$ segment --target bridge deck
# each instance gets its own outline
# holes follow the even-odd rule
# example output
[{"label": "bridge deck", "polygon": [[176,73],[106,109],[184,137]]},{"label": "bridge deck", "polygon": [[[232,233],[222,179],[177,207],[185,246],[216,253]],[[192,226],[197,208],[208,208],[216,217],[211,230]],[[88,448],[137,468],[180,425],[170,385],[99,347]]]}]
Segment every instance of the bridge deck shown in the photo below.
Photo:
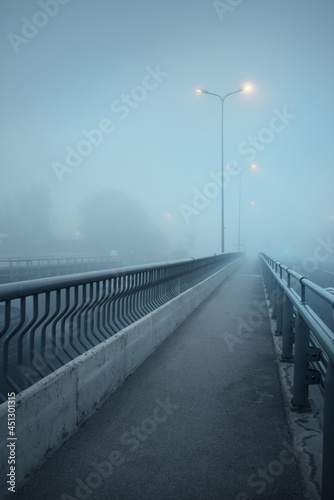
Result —
[{"label": "bridge deck", "polygon": [[81,498],[105,500],[120,499],[258,499],[299,499],[303,498],[286,417],[261,280],[256,262],[248,261],[215,291],[151,356],[105,403],[29,480],[15,496],[18,500],[44,498],[51,500]]}]

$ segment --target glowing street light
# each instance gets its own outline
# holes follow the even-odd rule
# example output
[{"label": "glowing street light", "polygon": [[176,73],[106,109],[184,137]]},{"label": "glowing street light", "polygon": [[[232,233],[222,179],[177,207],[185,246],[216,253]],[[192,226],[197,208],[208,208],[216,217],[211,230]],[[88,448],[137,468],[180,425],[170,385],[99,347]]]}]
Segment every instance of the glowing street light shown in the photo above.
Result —
[{"label": "glowing street light", "polygon": [[[246,91],[250,91],[252,88],[250,84],[246,84],[235,91],[234,91],[227,94],[223,97],[218,94],[212,93],[205,89],[201,88],[197,88],[195,92],[199,93],[211,95],[219,98],[221,102],[222,107],[221,136],[221,158],[222,166],[221,164],[222,174],[222,180],[224,177],[224,118],[224,102],[227,97],[231,95]],[[222,185],[221,206],[221,252],[224,253],[224,188]]]},{"label": "glowing street light", "polygon": [[252,91],[253,88],[251,84],[245,84],[242,88],[242,90],[248,92],[248,91]]}]

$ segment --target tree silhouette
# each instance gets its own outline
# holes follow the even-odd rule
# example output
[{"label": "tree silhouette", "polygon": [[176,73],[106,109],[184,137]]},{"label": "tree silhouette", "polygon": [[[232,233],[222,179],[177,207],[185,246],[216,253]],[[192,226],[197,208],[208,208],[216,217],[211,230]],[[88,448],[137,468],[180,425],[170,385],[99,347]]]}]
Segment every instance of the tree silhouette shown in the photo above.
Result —
[{"label": "tree silhouette", "polygon": [[103,255],[108,254],[112,251],[116,251],[119,255],[130,256],[132,262],[151,262],[165,259],[168,252],[166,241],[158,228],[150,224],[148,214],[138,202],[130,196],[118,191],[111,190],[101,192],[89,197],[81,206],[82,225],[81,230],[85,240],[85,247],[90,253]]},{"label": "tree silhouette", "polygon": [[2,242],[1,249],[1,253],[16,256],[28,256],[41,255],[52,252],[53,234],[53,225],[52,204],[49,193],[44,187],[36,185],[29,189],[20,192],[14,200],[8,201],[3,201],[0,211],[0,232],[8,235]]}]

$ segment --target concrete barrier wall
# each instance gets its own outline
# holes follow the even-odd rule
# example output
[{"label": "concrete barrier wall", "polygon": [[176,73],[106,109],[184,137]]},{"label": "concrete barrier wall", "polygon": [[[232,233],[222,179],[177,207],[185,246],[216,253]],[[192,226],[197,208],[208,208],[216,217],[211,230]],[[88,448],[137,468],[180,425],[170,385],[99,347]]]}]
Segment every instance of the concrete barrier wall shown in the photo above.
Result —
[{"label": "concrete barrier wall", "polygon": [[[19,394],[16,399],[16,481],[17,485],[30,473],[45,461],[47,453],[61,445],[69,436],[103,401],[112,392],[151,354],[200,303],[240,265],[243,259],[238,259],[203,281],[134,323]],[[0,440],[1,444],[0,481],[0,498],[8,494],[7,475],[9,468],[7,461],[8,453],[2,451],[7,449],[7,403],[0,405]]]}]

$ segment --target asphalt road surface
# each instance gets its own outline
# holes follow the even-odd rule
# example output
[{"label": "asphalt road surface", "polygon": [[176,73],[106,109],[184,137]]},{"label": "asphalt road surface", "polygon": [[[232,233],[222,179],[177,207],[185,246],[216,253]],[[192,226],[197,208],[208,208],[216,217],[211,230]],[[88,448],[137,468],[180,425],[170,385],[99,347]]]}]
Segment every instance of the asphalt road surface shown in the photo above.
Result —
[{"label": "asphalt road surface", "polygon": [[[268,500],[303,500],[301,484],[284,407],[274,349],[262,284],[257,264],[246,263],[224,282],[110,397],[107,401],[29,480],[15,495],[16,500],[48,499],[133,500],[182,499],[253,500],[260,498]],[[244,330],[244,324],[252,325],[246,336]]]}]

